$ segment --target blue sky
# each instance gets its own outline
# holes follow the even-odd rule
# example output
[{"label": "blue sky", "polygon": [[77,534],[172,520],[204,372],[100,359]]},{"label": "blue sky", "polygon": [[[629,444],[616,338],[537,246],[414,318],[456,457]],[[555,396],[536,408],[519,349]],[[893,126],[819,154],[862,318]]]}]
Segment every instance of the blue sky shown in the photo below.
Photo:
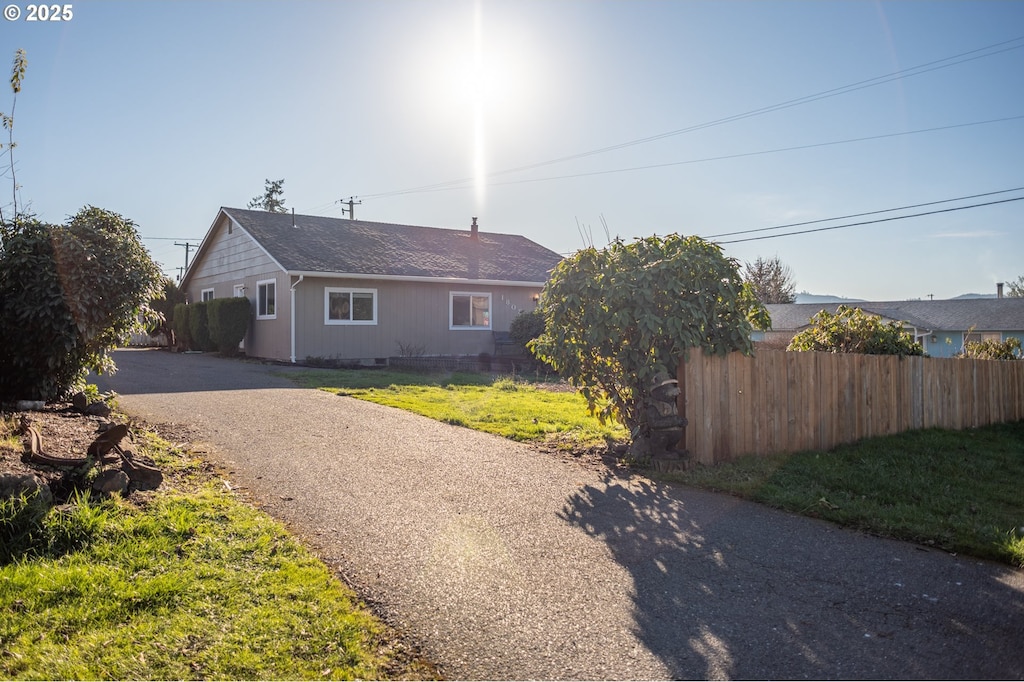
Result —
[{"label": "blue sky", "polygon": [[[18,47],[28,51],[28,73],[15,110],[16,169],[22,197],[42,219],[58,222],[89,203],[134,219],[155,258],[174,274],[186,255],[174,241],[201,240],[220,206],[243,207],[263,189],[264,180],[285,178],[285,204],[301,213],[342,217],[340,199],[356,196],[358,219],[466,229],[476,215],[483,230],[522,234],[560,253],[607,242],[606,233],[627,238],[675,232],[708,236],[842,216],[1024,187],[1024,2],[670,2],[562,0],[150,2],[74,1],[69,22],[28,22],[28,2],[6,0],[23,11],[19,21],[0,21],[0,56],[9,61]],[[792,269],[798,290],[870,299],[947,298],[970,292],[993,293],[996,283],[1024,275],[1024,200],[835,230],[722,245],[739,262],[777,256]],[[921,208],[903,214],[1023,197],[1019,191]],[[862,218],[725,237],[719,241],[842,225]],[[0,91],[0,111],[10,112],[11,94]],[[400,193],[437,184],[443,189]]]}]

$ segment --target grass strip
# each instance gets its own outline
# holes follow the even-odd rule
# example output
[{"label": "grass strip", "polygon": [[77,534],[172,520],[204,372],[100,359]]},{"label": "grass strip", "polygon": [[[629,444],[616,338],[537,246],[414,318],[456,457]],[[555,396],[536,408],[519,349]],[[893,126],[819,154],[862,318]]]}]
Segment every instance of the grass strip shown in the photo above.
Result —
[{"label": "grass strip", "polygon": [[1024,567],[1024,494],[1020,491],[1024,473],[1024,421],[962,431],[932,429],[870,439],[827,452],[811,451],[765,458],[749,457],[713,467],[698,467],[684,473],[666,474],[664,478],[707,489],[727,492],[778,508],[823,519],[860,530]]},{"label": "grass strip", "polygon": [[533,442],[557,440],[566,447],[586,447],[625,439],[626,431],[618,424],[602,424],[588,412],[585,399],[575,391],[540,382],[530,382],[510,377],[493,378],[486,375],[464,373],[432,374],[386,370],[310,370],[287,375],[302,385],[402,409],[440,421],[502,436],[516,441]]}]

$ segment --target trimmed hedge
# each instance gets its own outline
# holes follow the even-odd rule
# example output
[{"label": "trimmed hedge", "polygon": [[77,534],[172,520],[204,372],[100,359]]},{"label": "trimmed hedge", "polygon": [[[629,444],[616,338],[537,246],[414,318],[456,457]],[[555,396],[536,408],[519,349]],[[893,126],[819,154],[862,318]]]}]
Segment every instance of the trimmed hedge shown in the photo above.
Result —
[{"label": "trimmed hedge", "polygon": [[189,305],[192,307],[189,316],[189,327],[192,341],[191,345],[193,350],[210,351],[216,350],[209,332],[208,311],[208,302],[196,302]]},{"label": "trimmed hedge", "polygon": [[222,354],[233,355],[237,353],[239,344],[243,340],[248,328],[251,312],[251,304],[248,298],[241,297],[214,299],[207,303],[207,313],[209,334],[212,342]]},{"label": "trimmed hedge", "polygon": [[172,328],[174,332],[176,342],[180,348],[187,349],[191,347],[192,343],[192,339],[190,327],[190,307],[184,303],[179,303],[174,306]]}]

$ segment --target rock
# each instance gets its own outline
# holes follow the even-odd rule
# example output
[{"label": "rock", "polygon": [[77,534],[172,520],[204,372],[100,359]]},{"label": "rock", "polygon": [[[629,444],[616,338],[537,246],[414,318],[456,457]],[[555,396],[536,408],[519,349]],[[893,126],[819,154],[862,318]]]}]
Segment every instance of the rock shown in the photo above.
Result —
[{"label": "rock", "polygon": [[129,482],[129,478],[124,471],[118,470],[107,470],[102,472],[98,475],[93,483],[93,490],[101,493],[108,494],[116,493],[123,494],[128,490]]},{"label": "rock", "polygon": [[45,405],[45,401],[21,400],[16,402],[16,409],[19,411],[28,411],[33,410],[38,411],[43,409]]},{"label": "rock", "polygon": [[77,412],[84,413],[88,406],[88,399],[84,392],[80,391],[72,396],[71,401],[72,405]]},{"label": "rock", "polygon": [[84,409],[84,414],[93,416],[104,417],[102,418],[108,417],[111,413],[111,409],[105,402],[99,401],[97,402],[91,403]]},{"label": "rock", "polygon": [[17,496],[23,493],[30,494],[38,492],[40,498],[47,506],[53,502],[53,495],[48,485],[38,476],[34,474],[0,474],[0,499],[4,499]]},{"label": "rock", "polygon": [[130,452],[126,452],[122,462],[122,466],[131,483],[136,489],[145,490],[150,490],[158,488],[162,483],[162,472],[158,469],[143,463],[131,457]]}]

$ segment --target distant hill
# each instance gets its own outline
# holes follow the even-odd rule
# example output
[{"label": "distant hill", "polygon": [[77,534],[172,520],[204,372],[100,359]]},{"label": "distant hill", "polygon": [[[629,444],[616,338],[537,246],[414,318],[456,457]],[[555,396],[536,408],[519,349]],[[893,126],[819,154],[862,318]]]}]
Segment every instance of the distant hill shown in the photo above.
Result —
[{"label": "distant hill", "polygon": [[[856,299],[830,295],[822,295],[812,294],[808,292],[801,292],[796,295],[795,303],[812,303],[816,304],[833,303],[857,303],[868,302],[864,299]],[[996,294],[988,294],[968,293],[954,297],[948,300],[981,299],[986,299],[997,298]]]},{"label": "distant hill", "polygon": [[834,303],[857,302],[864,302],[864,299],[854,299],[830,295],[818,295],[805,292],[801,292],[796,295],[795,303]]},{"label": "distant hill", "polygon": [[954,298],[950,300],[971,299],[980,299],[997,298],[996,294],[985,294],[969,293],[954,297]]}]

